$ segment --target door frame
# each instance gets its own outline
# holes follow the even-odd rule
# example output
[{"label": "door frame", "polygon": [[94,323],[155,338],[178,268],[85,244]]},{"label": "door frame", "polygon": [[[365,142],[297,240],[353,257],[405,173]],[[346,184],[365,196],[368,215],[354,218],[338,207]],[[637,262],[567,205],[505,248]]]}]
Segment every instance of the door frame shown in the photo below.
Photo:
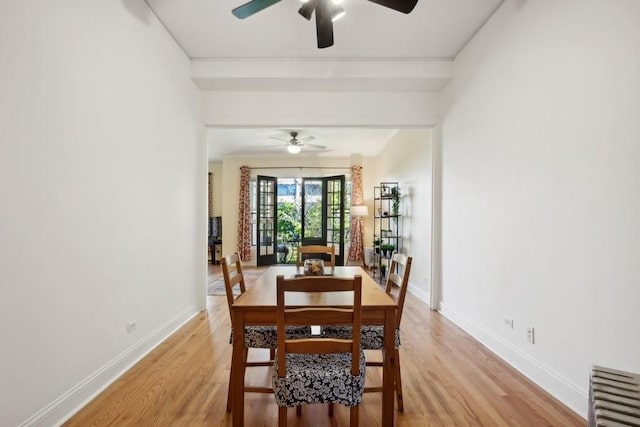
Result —
[{"label": "door frame", "polygon": [[[442,174],[443,163],[442,144],[442,125],[440,117],[427,107],[419,120],[408,123],[403,108],[374,120],[357,120],[347,114],[340,116],[336,113],[322,124],[307,121],[291,120],[292,114],[284,121],[267,120],[258,124],[245,120],[240,124],[226,116],[206,116],[201,140],[203,141],[198,150],[199,166],[202,185],[199,186],[200,200],[199,205],[202,219],[197,227],[199,246],[203,248],[199,263],[203,266],[198,274],[203,297],[200,301],[201,309],[206,309],[206,300],[208,280],[207,271],[208,267],[207,256],[207,201],[208,195],[206,183],[208,172],[208,146],[209,140],[206,136],[206,128],[219,128],[240,127],[250,129],[258,129],[267,127],[280,128],[311,127],[331,128],[352,127],[362,128],[425,129],[433,130],[432,143],[433,156],[432,203],[431,209],[432,217],[430,235],[422,237],[430,242],[431,252],[431,259],[425,261],[431,264],[430,284],[428,284],[430,309],[438,310],[442,299],[443,284],[442,278]],[[222,207],[223,229],[234,230],[237,220],[234,216],[238,210],[232,203]],[[223,247],[235,248],[233,233],[228,232],[223,237]],[[222,178],[238,179],[233,172],[226,172],[226,167]],[[313,107],[303,117],[313,117]],[[416,111],[411,109],[410,113],[415,116]],[[333,169],[341,169],[345,166],[337,166]],[[313,169],[313,165],[303,167]]]}]

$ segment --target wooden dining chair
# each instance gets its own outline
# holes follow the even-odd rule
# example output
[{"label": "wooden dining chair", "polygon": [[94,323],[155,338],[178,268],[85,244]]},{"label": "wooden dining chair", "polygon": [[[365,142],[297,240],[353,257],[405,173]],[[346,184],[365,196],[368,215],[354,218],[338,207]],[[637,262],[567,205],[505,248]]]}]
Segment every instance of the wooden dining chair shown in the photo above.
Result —
[{"label": "wooden dining chair", "polygon": [[[385,291],[396,303],[395,354],[395,388],[398,411],[403,412],[403,402],[399,347],[401,343],[400,336],[400,326],[412,262],[412,258],[400,253],[394,253],[391,259],[391,263],[386,283]],[[384,327],[381,325],[366,325],[361,327],[361,336],[362,348],[365,350],[383,350],[384,346]],[[322,335],[337,338],[343,338],[351,336],[352,330],[348,327],[326,325],[322,327]],[[367,361],[367,366],[383,367],[383,362],[377,361]],[[382,392],[382,387],[365,387],[365,392]]]},{"label": "wooden dining chair", "polygon": [[[286,327],[308,324],[328,323],[334,325],[348,325],[353,330],[360,331],[361,323],[361,299],[362,277],[358,275],[352,278],[342,278],[317,276],[285,279],[282,275],[277,277],[277,312],[278,344],[272,379],[275,399],[279,407],[278,418],[280,427],[287,426],[287,408],[304,404],[329,403],[329,416],[333,415],[333,404],[337,403],[350,407],[350,426],[357,426],[359,422],[359,405],[362,399],[366,366],[364,354],[360,344],[360,333],[353,334],[347,339],[338,339],[320,336],[303,339],[285,339],[283,332]],[[307,308],[303,307],[287,308],[285,292],[321,293],[328,292],[353,292],[353,305],[337,308]]]},{"label": "wooden dining chair", "polygon": [[[275,326],[249,326],[245,327],[245,342],[243,358],[245,368],[248,367],[272,366],[275,354],[275,349],[277,345],[277,331]],[[234,302],[246,292],[246,286],[242,269],[242,265],[238,254],[234,253],[225,257],[221,260],[221,265],[225,287],[225,291],[230,315],[231,324],[233,325],[232,312],[231,308]],[[259,361],[247,362],[249,348],[270,349],[270,360],[266,361]],[[310,326],[300,326],[287,329],[287,334],[294,335],[300,334],[304,336],[312,335]],[[271,393],[272,389],[269,387],[245,387],[243,392]],[[230,372],[227,402],[227,412],[230,412],[232,408],[231,395],[232,373]],[[232,329],[229,341],[232,344],[233,331]],[[233,293],[237,285],[239,292]]]},{"label": "wooden dining chair", "polygon": [[324,266],[335,266],[335,246],[313,245],[307,245],[298,247],[297,256],[297,266],[301,267],[304,263],[304,259],[313,258],[324,259]]}]

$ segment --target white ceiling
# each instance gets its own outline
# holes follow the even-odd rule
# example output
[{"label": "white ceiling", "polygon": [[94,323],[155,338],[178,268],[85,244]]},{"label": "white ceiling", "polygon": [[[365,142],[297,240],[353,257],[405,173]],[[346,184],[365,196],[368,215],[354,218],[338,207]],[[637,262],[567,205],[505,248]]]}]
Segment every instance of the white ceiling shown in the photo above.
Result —
[{"label": "white ceiling", "polygon": [[[414,10],[407,15],[365,0],[344,0],[345,17],[334,24],[334,47],[317,49],[315,19],[308,21],[298,14],[301,0],[284,0],[243,20],[235,18],[230,11],[249,0],[145,0],[173,37],[192,60],[192,79],[203,90],[250,91],[279,91],[286,92],[302,90],[344,92],[360,92],[380,90],[406,92],[439,92],[451,78],[450,62],[500,5],[504,0],[419,0]],[[281,129],[272,128],[208,128],[207,135],[210,162],[227,156],[263,155],[268,156],[288,155],[284,141],[281,149],[264,148],[279,143],[269,136],[286,136],[289,130],[298,130],[301,137],[312,135],[318,138],[312,142],[327,146],[325,151],[302,153],[317,156],[376,155],[398,130],[394,129],[330,128]]]},{"label": "white ceiling", "polygon": [[[393,129],[349,128],[296,128],[284,129],[262,128],[211,128],[207,131],[209,154],[209,160],[216,161],[228,156],[306,156],[329,157],[346,157],[356,154],[364,156],[376,156],[399,130]],[[325,146],[325,150],[319,150],[303,147],[301,154],[289,154],[286,149],[287,143],[273,138],[290,139],[289,132],[299,131],[298,139],[312,136],[316,138],[308,143]]]}]

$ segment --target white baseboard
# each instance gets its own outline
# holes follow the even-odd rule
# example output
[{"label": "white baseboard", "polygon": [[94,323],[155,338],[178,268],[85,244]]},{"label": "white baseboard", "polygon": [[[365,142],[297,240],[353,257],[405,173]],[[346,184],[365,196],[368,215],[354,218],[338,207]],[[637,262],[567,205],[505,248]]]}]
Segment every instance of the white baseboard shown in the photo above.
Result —
[{"label": "white baseboard", "polygon": [[422,289],[416,286],[409,281],[408,287],[407,291],[415,296],[420,300],[428,305],[430,305],[430,294]]},{"label": "white baseboard", "polygon": [[443,302],[439,312],[467,332],[495,354],[579,415],[586,419],[588,406],[588,390],[584,390],[552,370],[526,353],[515,347],[507,341],[482,325],[468,319]]},{"label": "white baseboard", "polygon": [[21,424],[20,427],[59,426],[94,398],[173,333],[200,312],[195,304],[186,308],[152,332],[127,349],[122,353],[74,387],[69,390]]}]

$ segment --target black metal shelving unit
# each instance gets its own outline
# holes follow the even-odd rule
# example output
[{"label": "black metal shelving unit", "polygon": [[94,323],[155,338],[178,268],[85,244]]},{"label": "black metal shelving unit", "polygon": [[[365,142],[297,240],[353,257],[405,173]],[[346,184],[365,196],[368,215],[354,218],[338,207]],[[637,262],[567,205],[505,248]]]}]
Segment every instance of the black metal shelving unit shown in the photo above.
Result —
[{"label": "black metal shelving unit", "polygon": [[[399,251],[402,246],[402,197],[401,190],[397,182],[381,182],[379,186],[374,186],[374,226],[373,243],[376,261],[375,265],[377,269],[376,277],[381,282],[385,279],[393,251]],[[393,249],[383,250],[389,245],[393,245]]]}]

